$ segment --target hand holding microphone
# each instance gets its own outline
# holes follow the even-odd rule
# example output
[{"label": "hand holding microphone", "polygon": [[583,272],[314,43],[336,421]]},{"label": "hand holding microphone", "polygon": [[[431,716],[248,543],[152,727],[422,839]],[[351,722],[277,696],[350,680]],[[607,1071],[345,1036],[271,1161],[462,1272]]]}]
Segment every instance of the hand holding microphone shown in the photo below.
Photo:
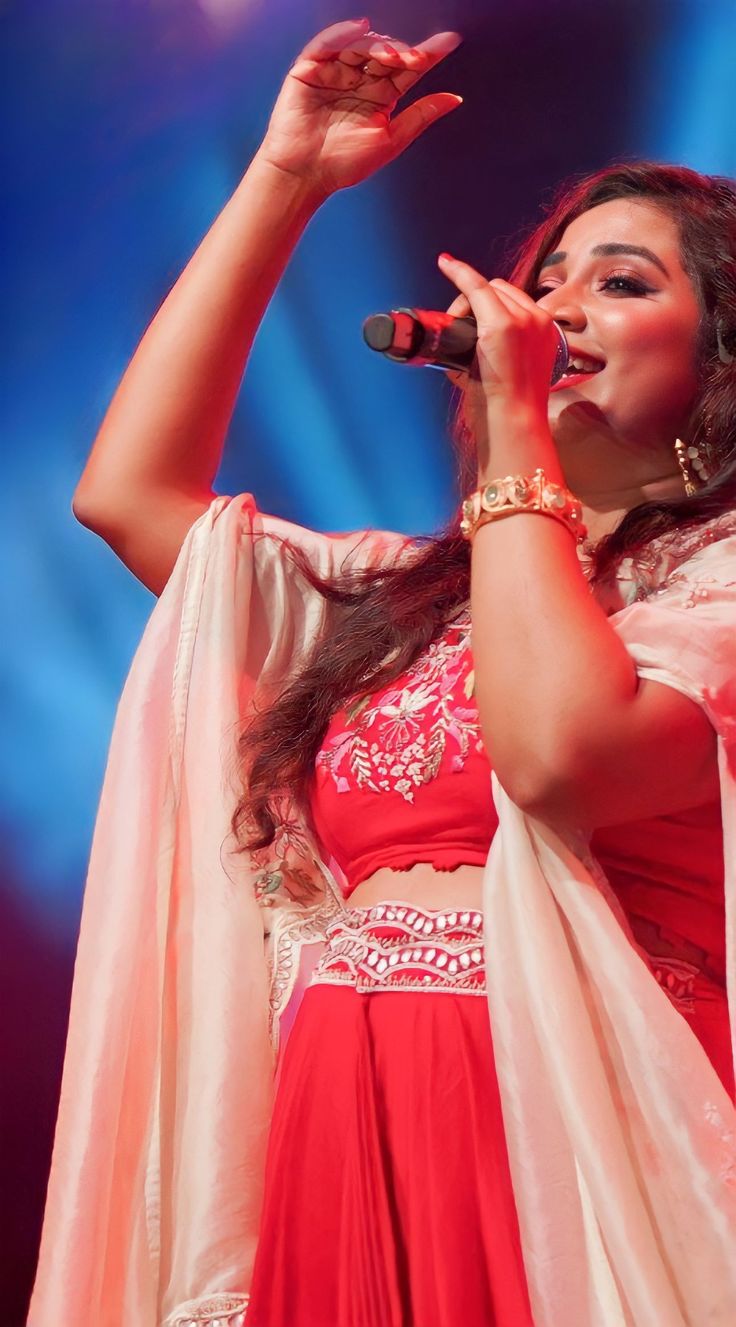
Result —
[{"label": "hand holding microphone", "polygon": [[[398,362],[446,370],[468,371],[475,356],[477,343],[477,320],[471,315],[460,317],[449,313],[412,307],[399,307],[388,312],[369,316],[363,323],[363,336],[369,347]],[[551,386],[559,381],[568,367],[569,355],[567,342],[559,326],[555,324],[558,340],[558,349],[551,373]]]},{"label": "hand holding microphone", "polygon": [[441,270],[458,287],[458,294],[447,313],[417,309],[396,309],[367,322],[363,332],[368,343],[396,361],[436,366],[459,373],[473,367],[463,386],[463,418],[476,443],[480,473],[485,470],[492,454],[499,474],[513,469],[527,452],[536,456],[548,450],[558,465],[549,420],[550,389],[561,379],[569,365],[569,351],[566,340],[550,313],[526,292],[500,277],[489,280],[469,265],[444,254],[438,260]]}]

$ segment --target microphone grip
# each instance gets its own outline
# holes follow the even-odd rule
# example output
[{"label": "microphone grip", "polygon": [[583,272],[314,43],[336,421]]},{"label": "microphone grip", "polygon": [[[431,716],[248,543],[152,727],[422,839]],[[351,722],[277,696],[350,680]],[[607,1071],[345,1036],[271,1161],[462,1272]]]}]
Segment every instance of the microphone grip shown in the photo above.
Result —
[{"label": "microphone grip", "polygon": [[[473,316],[457,317],[439,311],[400,307],[389,312],[370,316],[363,323],[363,337],[368,345],[393,361],[442,369],[469,370],[475,356],[477,341],[477,322]],[[555,324],[558,340],[558,350],[551,374],[551,386],[560,380],[568,365],[569,353],[567,343],[561,329]]]}]

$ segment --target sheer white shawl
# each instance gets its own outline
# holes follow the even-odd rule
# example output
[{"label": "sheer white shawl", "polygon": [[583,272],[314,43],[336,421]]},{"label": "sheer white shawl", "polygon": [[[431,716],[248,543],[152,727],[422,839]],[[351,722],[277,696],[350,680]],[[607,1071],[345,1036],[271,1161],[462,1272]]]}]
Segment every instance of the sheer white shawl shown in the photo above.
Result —
[{"label": "sheer white shawl", "polygon": [[[63,1081],[30,1327],[150,1327],[243,1322],[257,1234],[280,1023],[289,1024],[301,995],[299,963],[343,900],[298,813],[287,814],[272,855],[230,853],[229,820],[239,793],[235,743],[244,715],[300,664],[325,624],[328,606],[295,570],[282,539],[300,544],[320,572],[402,556],[408,541],[386,531],[324,536],[258,512],[250,495],[217,498],[191,529],[134,657],[118,707],[92,845],[76,963]],[[492,776],[499,822],[483,878],[490,1016],[535,1327],[729,1327],[736,1321],[736,1110],[700,1044],[633,947],[585,841],[567,841],[514,806]],[[736,540],[718,524],[653,594],[612,616],[642,674],[675,687],[704,705],[718,734],[724,826],[728,992],[736,1046],[736,834],[734,724],[736,717]]]}]

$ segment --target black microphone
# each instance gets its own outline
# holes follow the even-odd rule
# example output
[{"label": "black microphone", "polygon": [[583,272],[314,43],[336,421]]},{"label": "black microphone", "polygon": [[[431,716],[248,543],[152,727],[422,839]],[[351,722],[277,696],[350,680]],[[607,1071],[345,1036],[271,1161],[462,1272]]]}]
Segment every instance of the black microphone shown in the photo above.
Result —
[{"label": "black microphone", "polygon": [[[403,307],[370,316],[363,322],[363,336],[368,346],[394,361],[441,369],[468,370],[474,358],[477,340],[477,322],[473,316],[457,317],[438,311]],[[569,361],[569,348],[561,329],[555,324],[558,340],[557,354],[551,373],[551,386],[560,380],[567,368]]]}]

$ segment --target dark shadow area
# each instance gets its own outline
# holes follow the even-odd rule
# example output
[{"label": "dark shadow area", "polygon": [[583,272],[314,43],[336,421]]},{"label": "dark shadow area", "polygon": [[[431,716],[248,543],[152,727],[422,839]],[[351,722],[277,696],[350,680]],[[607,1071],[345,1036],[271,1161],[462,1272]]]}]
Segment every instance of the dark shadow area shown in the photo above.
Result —
[{"label": "dark shadow area", "polygon": [[67,937],[60,941],[40,927],[37,913],[24,913],[19,882],[5,875],[0,884],[0,922],[3,957],[0,966],[0,1041],[3,1069],[3,1088],[0,1097],[0,1192],[4,1195],[0,1233],[2,1252],[2,1280],[0,1288],[3,1327],[23,1327],[35,1271],[60,1085],[75,951]]}]

